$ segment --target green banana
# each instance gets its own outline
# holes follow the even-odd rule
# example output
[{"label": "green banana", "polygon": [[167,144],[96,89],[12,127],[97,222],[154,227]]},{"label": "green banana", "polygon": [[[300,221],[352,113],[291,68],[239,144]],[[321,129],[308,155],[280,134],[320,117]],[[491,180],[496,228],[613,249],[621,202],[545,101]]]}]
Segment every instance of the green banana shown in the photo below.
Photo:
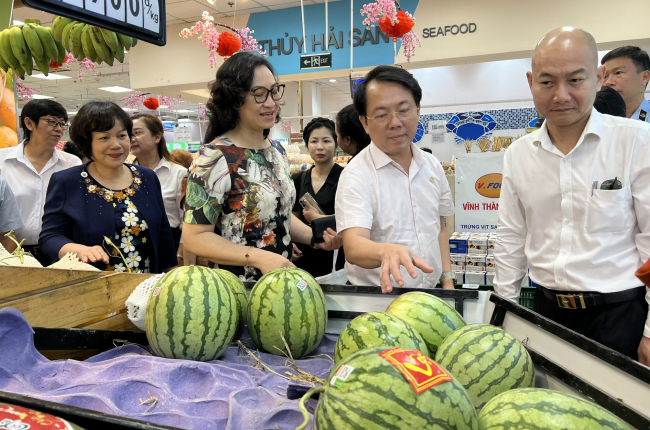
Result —
[{"label": "green banana", "polygon": [[23,68],[19,66],[17,68],[13,69],[17,76],[21,78],[20,79],[24,80],[25,78],[25,70],[21,69]]},{"label": "green banana", "polygon": [[50,60],[56,61],[58,58],[58,48],[56,43],[52,35],[52,29],[49,27],[43,27],[37,25],[33,27],[37,34],[40,40],[44,50],[44,56],[43,60],[47,60],[48,64]]},{"label": "green banana", "polygon": [[132,38],[132,47],[135,47],[137,45],[138,41],[138,39],[134,38]]},{"label": "green banana", "polygon": [[12,50],[18,60],[20,65],[27,74],[30,75],[33,67],[31,52],[27,46],[20,26],[14,26],[9,29],[9,37]]},{"label": "green banana", "polygon": [[53,36],[56,42],[60,42],[64,39],[62,35],[63,31],[67,25],[74,21],[71,19],[66,17],[62,17],[58,16],[53,22]]},{"label": "green banana", "polygon": [[132,39],[130,36],[126,36],[118,33],[116,33],[119,40],[127,51],[131,49],[132,45]]},{"label": "green banana", "polygon": [[43,46],[38,35],[31,25],[27,24],[22,27],[22,34],[27,45],[34,59],[43,60],[44,51]]},{"label": "green banana", "polygon": [[83,30],[87,25],[83,23],[76,23],[73,27],[69,34],[70,41],[69,43],[73,49],[72,51],[75,58],[80,61],[84,58],[84,54],[82,46],[82,37]]},{"label": "green banana", "polygon": [[61,42],[55,40],[56,45],[58,50],[58,57],[59,58],[55,59],[55,63],[62,64],[66,57],[67,53],[65,48]]},{"label": "green banana", "polygon": [[82,48],[85,55],[88,58],[93,62],[101,62],[95,49],[91,39],[90,32],[91,26],[87,25],[83,30],[82,37]]},{"label": "green banana", "polygon": [[77,22],[75,21],[70,21],[65,27],[62,33],[61,40],[61,42],[64,46],[68,52],[72,52],[73,50],[69,43],[69,35],[72,29]]},{"label": "green banana", "polygon": [[1,38],[0,42],[2,43],[2,50],[1,52],[5,61],[12,69],[16,69],[20,67],[20,63],[13,53],[13,51],[11,47],[9,29],[6,29],[1,32]]},{"label": "green banana", "polygon": [[49,68],[50,60],[49,58],[38,59],[34,56],[34,61],[39,70],[46,76],[48,75],[50,67]]},{"label": "green banana", "polygon": [[100,29],[100,30],[105,41],[109,48],[112,52],[116,52],[118,47],[118,39],[117,35],[113,32],[112,31],[101,28]]},{"label": "green banana", "polygon": [[1,52],[3,48],[2,47],[2,41],[1,43],[2,37],[2,32],[0,32],[0,68],[1,68],[6,72],[12,67],[6,61],[3,56]]},{"label": "green banana", "polygon": [[100,59],[108,64],[112,65],[113,60],[113,56],[108,46],[105,42],[99,28],[91,25],[89,32],[94,47],[99,58]]},{"label": "green banana", "polygon": [[125,56],[123,44],[118,40],[118,48],[114,53],[115,58],[121,63],[124,63]]}]

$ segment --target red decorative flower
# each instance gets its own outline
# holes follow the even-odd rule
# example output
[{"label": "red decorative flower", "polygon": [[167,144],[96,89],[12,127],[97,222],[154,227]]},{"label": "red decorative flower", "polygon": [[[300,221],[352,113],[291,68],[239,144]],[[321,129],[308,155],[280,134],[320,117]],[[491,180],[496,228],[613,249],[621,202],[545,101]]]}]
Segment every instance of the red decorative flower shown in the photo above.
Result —
[{"label": "red decorative flower", "polygon": [[50,67],[53,68],[57,68],[61,67],[61,64],[58,63],[53,60],[51,60],[50,63]]},{"label": "red decorative flower", "polygon": [[161,105],[160,104],[157,98],[153,97],[149,97],[143,101],[143,105],[147,108],[153,111],[154,110],[159,109],[157,108]]},{"label": "red decorative flower", "polygon": [[412,19],[403,11],[399,11],[397,14],[397,19],[394,25],[391,23],[389,18],[385,16],[378,21],[381,30],[385,33],[390,37],[395,38],[400,38],[413,29],[414,23]]},{"label": "red decorative flower", "polygon": [[224,31],[219,34],[218,38],[218,42],[217,52],[220,56],[225,57],[229,57],[241,49],[241,41],[237,37],[230,33]]}]

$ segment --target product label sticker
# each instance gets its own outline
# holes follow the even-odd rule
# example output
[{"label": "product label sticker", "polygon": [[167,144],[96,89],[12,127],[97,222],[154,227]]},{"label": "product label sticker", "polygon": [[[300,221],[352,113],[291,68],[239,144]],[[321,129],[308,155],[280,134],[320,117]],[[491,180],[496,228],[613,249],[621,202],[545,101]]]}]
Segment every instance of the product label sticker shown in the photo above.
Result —
[{"label": "product label sticker", "polygon": [[424,355],[418,350],[407,350],[398,346],[397,348],[389,349],[378,355],[383,358],[398,369],[412,386],[418,395],[444,382],[453,381],[453,377],[442,368],[434,361]]},{"label": "product label sticker", "polygon": [[299,278],[298,282],[296,283],[296,287],[298,287],[302,292],[308,285],[308,284],[306,280],[302,278]]},{"label": "product label sticker", "polygon": [[463,284],[462,287],[464,289],[479,289],[479,284]]},{"label": "product label sticker", "polygon": [[26,408],[7,404],[2,404],[0,407],[0,429],[15,430],[67,430],[72,429],[66,421],[54,416]]},{"label": "product label sticker", "polygon": [[153,292],[153,296],[155,297],[159,296],[161,291],[163,287],[164,286],[159,286],[155,288]]},{"label": "product label sticker", "polygon": [[337,387],[341,387],[353,371],[354,367],[347,365],[342,365],[337,371],[331,380],[331,384]]}]

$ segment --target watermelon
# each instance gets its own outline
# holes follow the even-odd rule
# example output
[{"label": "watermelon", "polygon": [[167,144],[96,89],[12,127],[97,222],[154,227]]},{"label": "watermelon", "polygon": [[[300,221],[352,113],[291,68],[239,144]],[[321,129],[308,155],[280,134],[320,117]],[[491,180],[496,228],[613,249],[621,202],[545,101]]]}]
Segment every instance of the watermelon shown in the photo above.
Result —
[{"label": "watermelon", "polygon": [[630,428],[626,423],[605,409],[589,401],[570,394],[547,389],[527,388],[511,390],[496,396],[485,405],[479,415],[479,423],[481,430],[499,430],[513,428],[532,430],[558,430],[571,429],[594,430],[629,430]]},{"label": "watermelon", "polygon": [[[419,394],[398,368],[380,355],[386,351],[386,347],[374,347],[357,351],[344,358],[332,371],[323,386],[313,390],[322,392],[314,414],[314,428],[320,430],[370,430],[401,429],[418,430],[422,429],[439,430],[478,430],[478,419],[469,395],[460,383],[452,377],[437,383]],[[412,360],[410,366],[419,368],[429,366],[420,375],[431,374],[440,367],[428,357],[422,357],[419,350],[407,350],[403,352],[412,358],[420,355],[420,361]]]},{"label": "watermelon", "polygon": [[273,269],[258,280],[249,296],[248,329],[254,343],[259,349],[272,354],[283,355],[286,350],[282,337],[284,338],[294,359],[305,356],[317,348],[323,338],[327,324],[327,308],[323,292],[316,280],[306,271],[293,267]]},{"label": "watermelon", "polygon": [[226,280],[214,270],[199,266],[183,266],[170,271],[161,278],[153,289],[147,306],[145,323],[147,338],[154,354],[162,357],[204,361],[217,359],[227,348],[234,336],[238,321],[237,300]]},{"label": "watermelon", "polygon": [[508,390],[533,386],[534,378],[534,368],[532,360],[524,346],[515,338],[500,328],[487,324],[470,324],[455,331],[443,341],[436,354],[435,359],[439,364],[446,368],[464,385],[471,397],[476,408],[481,408],[490,400],[497,395]]},{"label": "watermelon", "polygon": [[235,334],[237,338],[241,333],[247,321],[248,305],[247,292],[243,282],[234,274],[228,270],[220,269],[212,269],[225,278],[228,284],[231,288],[237,300],[237,306],[239,318]]},{"label": "watermelon", "polygon": [[421,351],[424,355],[429,356],[429,352],[425,342],[417,331],[407,323],[396,316],[381,312],[369,312],[361,315],[353,319],[340,334],[335,347],[335,363],[339,363],[344,358],[353,352],[366,348],[378,346],[389,347],[398,346],[408,349],[416,349]]},{"label": "watermelon", "polygon": [[385,312],[400,318],[412,326],[422,337],[427,346],[431,356],[435,356],[439,346],[453,331],[466,325],[465,321],[457,311],[443,300],[431,294],[424,292],[410,292],[401,295],[391,302]]}]

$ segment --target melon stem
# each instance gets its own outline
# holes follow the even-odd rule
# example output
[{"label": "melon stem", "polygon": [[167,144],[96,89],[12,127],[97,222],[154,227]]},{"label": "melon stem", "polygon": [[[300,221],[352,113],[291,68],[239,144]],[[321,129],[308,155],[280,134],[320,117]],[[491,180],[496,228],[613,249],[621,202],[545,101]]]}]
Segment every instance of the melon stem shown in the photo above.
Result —
[{"label": "melon stem", "polygon": [[304,419],[303,423],[295,430],[301,430],[305,429],[309,422],[309,413],[306,408],[305,403],[310,399],[312,395],[316,393],[325,391],[327,389],[323,386],[313,388],[306,393],[301,399],[299,403],[300,410],[302,411]]}]

